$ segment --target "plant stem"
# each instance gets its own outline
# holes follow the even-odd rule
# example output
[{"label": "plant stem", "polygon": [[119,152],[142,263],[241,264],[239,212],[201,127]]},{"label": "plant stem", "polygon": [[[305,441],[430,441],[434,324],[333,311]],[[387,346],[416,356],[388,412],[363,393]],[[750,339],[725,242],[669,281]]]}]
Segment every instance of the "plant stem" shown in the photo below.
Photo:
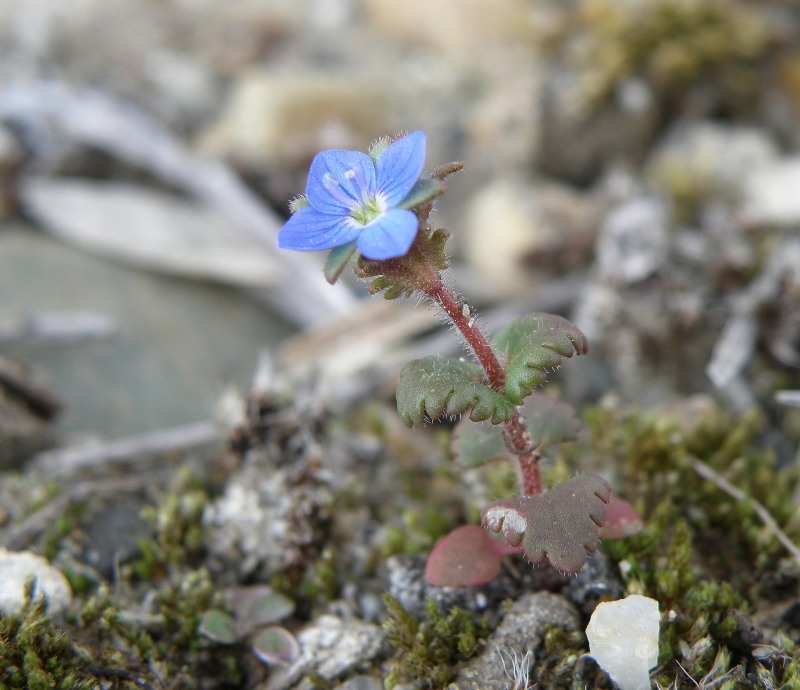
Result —
[{"label": "plant stem", "polygon": [[[498,392],[503,394],[505,379],[503,368],[483,333],[475,325],[475,317],[466,305],[462,305],[454,295],[439,279],[424,291],[440,305],[472,350],[485,372],[489,383]],[[523,495],[542,495],[542,488],[539,464],[540,457],[517,407],[512,418],[504,424],[505,437],[508,448],[517,459],[517,473]]]}]

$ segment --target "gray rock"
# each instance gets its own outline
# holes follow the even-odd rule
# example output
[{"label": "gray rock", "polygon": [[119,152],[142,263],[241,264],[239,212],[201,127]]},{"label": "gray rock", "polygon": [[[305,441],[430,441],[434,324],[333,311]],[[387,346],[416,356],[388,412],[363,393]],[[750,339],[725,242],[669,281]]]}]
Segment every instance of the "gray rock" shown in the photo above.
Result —
[{"label": "gray rock", "polygon": [[110,581],[114,578],[115,569],[140,553],[139,542],[152,534],[152,529],[142,516],[142,505],[132,497],[119,496],[109,505],[104,505],[89,516],[87,524],[83,525],[81,541],[86,545],[84,559],[104,577]]},{"label": "gray rock", "polygon": [[754,223],[793,226],[800,224],[800,171],[800,156],[794,156],[775,161],[771,164],[752,171],[746,176],[744,186],[745,208],[749,221]]},{"label": "gray rock", "polygon": [[553,65],[546,73],[540,94],[541,104],[540,146],[538,163],[541,170],[550,175],[578,184],[586,184],[596,179],[609,164],[623,160],[636,159],[648,146],[656,131],[657,125],[656,110],[646,84],[632,85],[628,88],[621,88],[615,100],[605,103],[595,102],[578,72],[563,65]]},{"label": "gray rock", "polygon": [[69,605],[72,595],[70,587],[65,577],[44,558],[29,552],[13,552],[0,548],[0,611],[8,613],[19,613],[25,604],[24,592],[26,584],[31,577],[35,578],[34,598],[46,597],[48,611],[52,613],[63,611]]},{"label": "gray rock", "polygon": [[481,690],[512,687],[511,682],[515,666],[521,676],[527,677],[527,669],[535,664],[537,651],[541,645],[546,628],[559,625],[569,631],[574,631],[580,628],[580,616],[574,607],[564,598],[547,592],[536,592],[524,596],[515,602],[497,629],[489,638],[483,653],[466,664],[460,671],[455,682],[448,686],[448,690]]},{"label": "gray rock", "polygon": [[668,221],[667,208],[663,202],[655,198],[644,197],[633,199],[616,208],[608,215],[603,224],[597,246],[597,260],[601,276],[610,281],[630,284],[641,281],[659,270],[667,260],[668,240],[667,225]]},{"label": "gray rock", "polygon": [[62,397],[65,405],[59,418],[59,431],[69,435],[95,434],[106,440],[187,424],[210,418],[225,383],[244,386],[250,381],[260,350],[274,346],[290,332],[289,327],[237,292],[224,287],[174,279],[137,271],[81,253],[25,225],[6,226],[0,234],[0,322],[9,323],[29,314],[35,321],[40,315],[85,312],[101,314],[121,327],[115,337],[88,339],[71,347],[22,339],[3,344],[3,355],[28,362],[42,377],[44,384]]},{"label": "gray rock", "polygon": [[624,590],[620,581],[618,574],[605,555],[599,552],[595,552],[588,557],[585,566],[568,583],[562,593],[585,614],[590,615],[599,602],[621,599],[624,595]]},{"label": "gray rock", "polygon": [[424,577],[426,557],[422,556],[391,557],[386,561],[388,593],[398,600],[407,611],[418,618],[425,617],[425,604],[427,600],[432,600],[445,611],[456,606],[469,611],[476,612],[485,610],[490,603],[485,590],[492,585],[480,587],[439,587],[428,584]]},{"label": "gray rock", "polygon": [[335,690],[384,690],[384,685],[381,679],[371,676],[357,676],[350,679],[346,682],[336,687]]},{"label": "gray rock", "polygon": [[771,166],[778,156],[777,146],[764,130],[751,127],[721,125],[707,122],[681,123],[669,132],[649,158],[646,165],[647,175],[655,185],[668,189],[678,197],[686,193],[705,196],[720,196],[732,200],[737,198],[748,175],[766,166]]}]

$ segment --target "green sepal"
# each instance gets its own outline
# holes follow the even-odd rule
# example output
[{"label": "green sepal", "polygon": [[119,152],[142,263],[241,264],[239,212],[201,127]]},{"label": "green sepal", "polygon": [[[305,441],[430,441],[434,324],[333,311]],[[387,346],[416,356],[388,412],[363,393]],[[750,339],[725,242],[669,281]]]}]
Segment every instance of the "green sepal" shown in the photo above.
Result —
[{"label": "green sepal", "polygon": [[370,294],[376,294],[383,292],[384,299],[391,300],[403,297],[409,297],[413,294],[415,287],[396,277],[386,276],[379,276],[370,283],[369,290]]},{"label": "green sepal", "polygon": [[382,136],[371,143],[368,150],[368,154],[373,161],[376,162],[380,156],[393,141],[391,137],[387,136]]},{"label": "green sepal", "polygon": [[514,406],[499,393],[483,382],[483,371],[477,364],[439,356],[428,356],[408,363],[402,368],[396,394],[398,413],[408,427],[421,424],[428,419],[432,420],[460,415],[469,412],[469,417],[474,421],[490,420],[494,424],[500,424],[509,420],[514,412]]},{"label": "green sepal", "polygon": [[409,251],[405,256],[382,261],[370,260],[360,256],[355,268],[355,275],[360,279],[372,279],[369,288],[370,294],[384,293],[385,299],[394,299],[400,297],[408,297],[430,278],[431,269],[438,271],[445,270],[448,266],[445,248],[449,233],[441,229],[431,230],[427,227],[421,227]]},{"label": "green sepal", "polygon": [[546,381],[549,370],[560,365],[563,359],[588,352],[588,341],[582,332],[567,320],[557,315],[538,313],[519,318],[507,325],[492,340],[492,347],[499,358],[505,362],[505,395],[511,403],[518,405],[539,386]]},{"label": "green sepal", "polygon": [[324,268],[324,274],[327,281],[332,285],[336,282],[351,258],[357,250],[355,239],[350,243],[333,248],[329,253],[326,260]]},{"label": "green sepal", "polygon": [[430,201],[444,193],[446,186],[441,180],[429,178],[421,178],[415,184],[407,195],[397,206],[397,208],[406,209],[411,209]]},{"label": "green sepal", "polygon": [[289,203],[290,212],[293,214],[299,210],[307,207],[311,205],[308,199],[305,194],[301,194],[291,200]]}]

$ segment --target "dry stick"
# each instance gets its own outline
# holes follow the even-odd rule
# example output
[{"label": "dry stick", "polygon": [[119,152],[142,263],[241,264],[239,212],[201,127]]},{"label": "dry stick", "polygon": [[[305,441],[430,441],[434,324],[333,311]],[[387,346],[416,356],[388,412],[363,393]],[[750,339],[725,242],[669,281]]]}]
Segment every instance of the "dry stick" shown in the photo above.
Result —
[{"label": "dry stick", "polygon": [[690,463],[695,471],[702,477],[710,481],[727,494],[737,500],[749,503],[760,519],[785,547],[799,563],[800,561],[800,548],[793,543],[764,506],[757,499],[750,497],[712,469],[709,465],[697,458],[690,458]]},{"label": "dry stick", "polygon": [[139,464],[154,457],[217,445],[221,446],[224,442],[224,433],[217,423],[211,420],[207,420],[181,426],[149,432],[115,441],[47,451],[38,454],[33,460],[32,467],[52,477],[61,477],[92,469],[107,469],[111,467],[130,464]]},{"label": "dry stick", "polygon": [[126,477],[80,482],[71,487],[18,524],[11,527],[0,538],[0,546],[16,552],[30,545],[39,535],[52,526],[55,520],[74,503],[99,494],[109,494],[130,493],[165,484],[174,476],[174,471],[170,470],[150,471]]}]

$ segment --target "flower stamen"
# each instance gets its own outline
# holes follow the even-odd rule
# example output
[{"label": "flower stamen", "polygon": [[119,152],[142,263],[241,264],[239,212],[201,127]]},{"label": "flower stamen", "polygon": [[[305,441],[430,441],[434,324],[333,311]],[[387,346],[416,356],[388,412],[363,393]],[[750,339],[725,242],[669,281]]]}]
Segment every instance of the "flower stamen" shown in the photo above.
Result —
[{"label": "flower stamen", "polygon": [[323,175],[322,181],[325,187],[332,197],[341,203],[349,207],[353,207],[354,205],[358,204],[360,200],[351,196],[339,180],[328,172]]},{"label": "flower stamen", "polygon": [[351,218],[361,225],[366,225],[380,217],[385,213],[387,204],[384,195],[377,194],[366,198],[351,210]]},{"label": "flower stamen", "polygon": [[359,169],[350,169],[345,172],[346,179],[354,181],[358,198],[363,201],[368,200],[370,193],[370,189],[363,171]]}]

